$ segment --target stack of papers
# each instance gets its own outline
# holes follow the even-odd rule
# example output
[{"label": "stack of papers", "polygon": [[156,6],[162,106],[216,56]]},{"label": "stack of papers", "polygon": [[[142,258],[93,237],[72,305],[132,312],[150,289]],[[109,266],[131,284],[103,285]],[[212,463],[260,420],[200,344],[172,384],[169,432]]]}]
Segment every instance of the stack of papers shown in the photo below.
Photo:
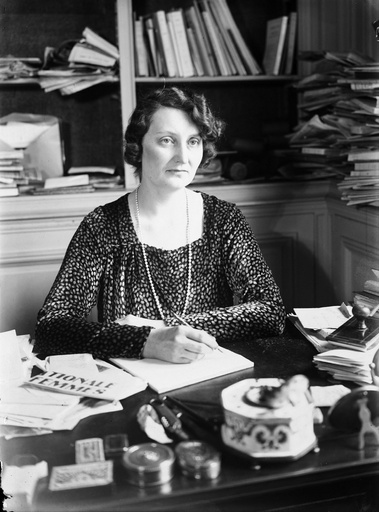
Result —
[{"label": "stack of papers", "polygon": [[294,314],[289,314],[288,318],[303,335],[311,342],[318,352],[324,352],[335,347],[325,339],[326,337],[343,324],[352,316],[352,307],[342,304],[339,306],[330,306],[318,308],[294,308]]},{"label": "stack of papers", "polygon": [[325,338],[339,327],[348,321],[352,316],[352,307],[344,304],[340,306],[334,306],[319,308],[304,308],[294,309],[294,314],[290,314],[288,317],[305,337],[313,344],[319,353],[313,357],[314,363],[319,370],[328,372],[336,381],[347,381],[354,382],[358,385],[372,384],[372,375],[370,365],[378,348],[371,348],[364,352],[348,348],[336,349],[334,344],[328,342]]},{"label": "stack of papers", "polygon": [[[145,381],[129,374],[103,361],[94,360],[90,354],[79,354],[52,356],[43,361],[39,360],[31,351],[31,345],[25,341],[25,336],[17,336],[14,330],[0,334],[0,348],[13,347],[23,369],[17,379],[1,379],[0,384],[1,393],[0,414],[0,436],[11,437],[45,434],[57,430],[72,430],[80,420],[93,415],[122,410],[120,400],[144,390],[147,385]],[[43,372],[31,378],[30,373],[32,366],[39,367]]]},{"label": "stack of papers", "polygon": [[370,365],[377,350],[377,347],[364,352],[359,352],[355,350],[345,349],[333,349],[318,355],[314,356],[314,362],[319,370],[326,371],[337,381],[350,381],[360,385],[372,384],[372,375]]}]

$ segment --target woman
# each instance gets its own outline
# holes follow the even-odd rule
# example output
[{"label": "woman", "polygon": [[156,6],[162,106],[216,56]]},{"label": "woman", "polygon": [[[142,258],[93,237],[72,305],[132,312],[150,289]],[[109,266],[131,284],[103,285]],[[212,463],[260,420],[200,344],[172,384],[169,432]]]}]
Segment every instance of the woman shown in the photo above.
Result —
[{"label": "woman", "polygon": [[[134,166],[140,179],[140,187],[113,202],[97,208],[85,217],[71,241],[56,280],[38,316],[35,338],[35,352],[53,354],[87,352],[98,358],[119,357],[149,357],[180,363],[188,363],[217,348],[217,343],[254,336],[267,336],[281,333],[284,326],[285,313],[279,290],[265,262],[252,232],[244,217],[234,205],[188,188],[199,166],[206,166],[215,155],[215,145],[223,130],[223,122],[214,116],[203,96],[172,87],[154,91],[137,105],[125,134],[125,161]],[[86,317],[97,302],[100,322],[87,322]]]}]

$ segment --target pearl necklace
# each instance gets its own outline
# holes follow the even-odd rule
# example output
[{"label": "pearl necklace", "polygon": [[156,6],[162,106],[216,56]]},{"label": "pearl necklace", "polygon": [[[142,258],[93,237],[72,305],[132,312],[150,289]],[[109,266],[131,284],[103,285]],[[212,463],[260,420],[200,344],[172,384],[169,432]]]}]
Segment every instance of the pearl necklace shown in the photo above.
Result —
[{"label": "pearl necklace", "polygon": [[[141,245],[144,263],[149,282],[156,305],[163,321],[165,321],[165,318],[162,307],[155,289],[150,270],[144,245],[141,237],[140,220],[140,214],[138,198],[138,187],[135,192],[135,199],[137,232]],[[188,248],[188,260],[187,283],[187,288],[185,301],[182,313],[181,313],[184,317],[188,304],[190,295],[192,267],[192,249],[190,241],[190,229],[189,206],[188,195],[186,190],[186,215],[187,219],[186,226],[186,244]]]}]

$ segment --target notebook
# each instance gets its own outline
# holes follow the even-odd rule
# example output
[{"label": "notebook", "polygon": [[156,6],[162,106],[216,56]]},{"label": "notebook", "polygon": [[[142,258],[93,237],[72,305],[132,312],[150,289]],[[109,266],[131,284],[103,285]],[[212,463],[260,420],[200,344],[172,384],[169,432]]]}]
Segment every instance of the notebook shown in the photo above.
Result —
[{"label": "notebook", "polygon": [[111,362],[133,375],[141,378],[147,382],[149,386],[158,393],[165,393],[186,386],[194,384],[238,371],[255,367],[254,363],[246,358],[229,350],[224,348],[220,348],[207,355],[203,359],[187,364],[177,364],[149,358],[141,359],[111,358]]}]

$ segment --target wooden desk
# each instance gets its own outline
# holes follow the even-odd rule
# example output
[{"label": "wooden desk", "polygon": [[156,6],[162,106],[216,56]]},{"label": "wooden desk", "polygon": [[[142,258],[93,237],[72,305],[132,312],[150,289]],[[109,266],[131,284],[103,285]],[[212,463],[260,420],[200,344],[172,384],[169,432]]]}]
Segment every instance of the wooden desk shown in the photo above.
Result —
[{"label": "wooden desk", "polygon": [[[357,435],[337,432],[325,422],[315,427],[321,451],[309,453],[296,461],[271,463],[262,463],[260,469],[254,468],[255,462],[223,451],[221,475],[214,481],[196,481],[183,476],[176,470],[174,478],[169,484],[142,489],[125,482],[120,468],[116,467],[116,483],[111,494],[103,496],[91,496],[75,501],[60,498],[46,491],[47,482],[42,481],[38,488],[33,508],[34,512],[111,512],[115,511],[130,512],[190,512],[292,511],[355,512],[362,510],[377,512],[379,500],[379,447],[370,445],[360,452],[357,448]],[[278,338],[252,340],[229,345],[230,348],[254,360],[256,368],[175,391],[171,395],[196,402],[195,409],[208,415],[220,413],[220,390],[244,378],[285,377],[298,373],[306,374],[313,384],[326,384],[311,362],[315,352],[312,346],[288,326],[286,333]],[[74,444],[76,439],[104,436],[111,433],[127,433],[130,444],[149,441],[136,422],[136,413],[141,405],[148,402],[155,393],[148,389],[123,401],[124,410],[116,413],[92,417],[81,421],[73,431],[55,433],[50,435],[1,441],[1,459],[6,463],[17,453],[31,453],[48,462],[49,466],[75,463]],[[369,504],[371,508],[361,508]]]}]

